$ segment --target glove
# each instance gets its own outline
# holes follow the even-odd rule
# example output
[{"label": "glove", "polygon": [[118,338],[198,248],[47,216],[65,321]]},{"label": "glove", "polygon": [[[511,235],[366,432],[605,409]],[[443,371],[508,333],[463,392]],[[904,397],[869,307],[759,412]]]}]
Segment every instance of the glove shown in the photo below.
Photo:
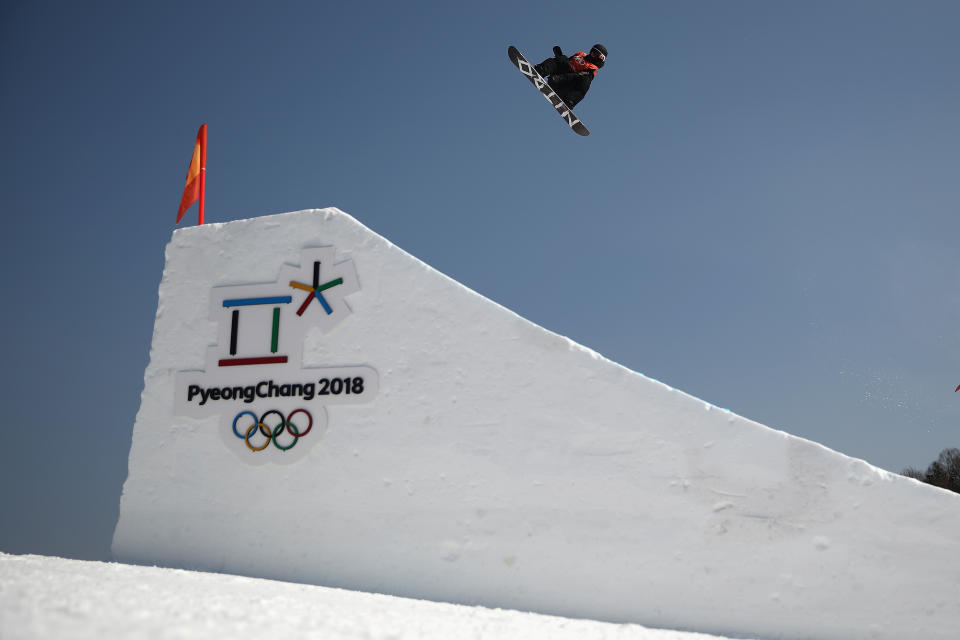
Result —
[{"label": "glove", "polygon": [[555,61],[556,59],[557,68],[565,71],[566,70],[570,69],[570,63],[568,57],[563,54],[559,46],[553,46],[554,57]]}]

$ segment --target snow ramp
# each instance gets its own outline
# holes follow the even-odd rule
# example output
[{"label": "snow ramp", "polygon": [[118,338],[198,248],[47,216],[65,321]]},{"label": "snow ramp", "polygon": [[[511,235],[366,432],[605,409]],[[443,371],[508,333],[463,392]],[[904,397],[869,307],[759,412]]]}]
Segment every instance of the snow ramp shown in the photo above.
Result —
[{"label": "snow ramp", "polygon": [[322,209],[175,230],[167,249],[153,339],[113,544],[118,560],[286,580],[432,600],[729,635],[771,638],[953,638],[960,621],[960,497],[875,468],[814,443],[742,418],[642,375],[526,320],[431,268],[337,209]]}]

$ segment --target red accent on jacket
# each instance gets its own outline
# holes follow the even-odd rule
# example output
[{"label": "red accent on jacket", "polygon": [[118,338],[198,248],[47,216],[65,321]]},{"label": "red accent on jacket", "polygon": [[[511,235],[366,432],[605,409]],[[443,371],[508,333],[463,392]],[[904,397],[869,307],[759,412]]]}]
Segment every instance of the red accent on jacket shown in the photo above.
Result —
[{"label": "red accent on jacket", "polygon": [[586,61],[587,53],[582,51],[579,51],[568,57],[573,72],[578,72],[588,70],[592,71],[593,75],[595,76],[600,67]]}]

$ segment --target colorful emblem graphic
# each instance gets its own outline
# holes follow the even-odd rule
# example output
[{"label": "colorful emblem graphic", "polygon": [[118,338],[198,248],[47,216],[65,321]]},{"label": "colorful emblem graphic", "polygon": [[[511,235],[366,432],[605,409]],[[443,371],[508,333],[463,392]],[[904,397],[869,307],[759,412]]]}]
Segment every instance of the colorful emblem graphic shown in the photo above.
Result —
[{"label": "colorful emblem graphic", "polygon": [[211,293],[210,318],[218,323],[218,344],[208,349],[205,371],[184,371],[176,374],[176,414],[199,418],[220,414],[220,434],[227,447],[252,465],[268,462],[289,463],[301,459],[327,430],[327,405],[367,403],[377,394],[379,382],[376,370],[365,365],[302,368],[301,363],[304,337],[314,327],[327,335],[352,312],[345,298],[361,290],[353,260],[335,261],[334,247],[302,249],[300,266],[283,265],[276,283],[215,287]]}]

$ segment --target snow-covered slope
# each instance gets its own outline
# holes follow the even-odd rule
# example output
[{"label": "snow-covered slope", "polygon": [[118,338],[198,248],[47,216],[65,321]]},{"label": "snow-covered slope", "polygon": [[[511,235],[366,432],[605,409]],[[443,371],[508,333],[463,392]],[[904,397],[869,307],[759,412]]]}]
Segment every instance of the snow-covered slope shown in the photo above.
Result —
[{"label": "snow-covered slope", "polygon": [[[228,572],[434,600],[727,634],[791,638],[952,638],[960,618],[960,497],[890,474],[817,445],[736,416],[625,368],[524,319],[444,276],[333,208],[178,230],[168,248],[151,353],[114,543],[118,559]],[[275,409],[305,432],[307,411],[314,429],[287,453],[269,445],[254,425]],[[340,394],[282,397],[282,384],[340,378]],[[286,364],[223,366],[224,361],[261,353],[290,355]],[[268,300],[278,316],[245,307],[238,325],[228,305]],[[238,392],[209,392],[244,385],[270,395],[247,404]]]},{"label": "snow-covered slope", "polygon": [[453,605],[291,583],[198,572],[33,556],[12,556],[0,553],[0,638],[7,640],[91,639],[175,639],[288,640],[292,638],[332,640],[480,640],[725,640],[716,636],[564,618],[512,611]]}]

